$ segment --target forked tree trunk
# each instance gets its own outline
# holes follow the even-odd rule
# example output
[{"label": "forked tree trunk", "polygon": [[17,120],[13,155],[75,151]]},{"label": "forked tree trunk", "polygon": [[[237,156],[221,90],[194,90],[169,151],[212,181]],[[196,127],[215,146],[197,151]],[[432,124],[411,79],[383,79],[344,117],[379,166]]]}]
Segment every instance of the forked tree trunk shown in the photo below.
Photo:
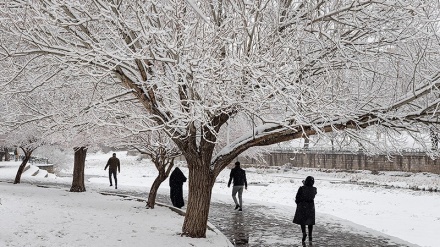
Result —
[{"label": "forked tree trunk", "polygon": [[174,165],[174,158],[166,159],[167,160],[159,159],[153,159],[155,158],[151,159],[154,160],[155,164],[158,169],[159,174],[158,176],[153,183],[152,187],[151,187],[147,202],[147,207],[153,209],[155,204],[155,201],[157,196],[157,192],[161,184],[169,175]]},{"label": "forked tree trunk", "polygon": [[17,172],[14,182],[14,184],[16,184],[20,183],[21,177],[25,167],[29,160],[32,154],[33,150],[23,150],[24,152],[24,158]]},{"label": "forked tree trunk", "polygon": [[[189,183],[188,204],[182,230],[184,235],[196,238],[202,238],[206,237],[206,233],[208,217],[214,179],[210,173],[209,164],[205,164],[203,165],[194,165],[189,168]],[[188,160],[188,164],[193,161]]]},{"label": "forked tree trunk", "polygon": [[86,191],[86,190],[84,182],[84,175],[85,161],[87,149],[86,147],[81,147],[79,148],[75,148],[74,161],[73,178],[72,185],[70,191],[71,192],[82,192]]},{"label": "forked tree trunk", "polygon": [[154,207],[157,194],[157,192],[161,184],[167,177],[165,171],[159,171],[159,174],[154,181],[150,190],[147,203],[147,207],[153,209]]}]

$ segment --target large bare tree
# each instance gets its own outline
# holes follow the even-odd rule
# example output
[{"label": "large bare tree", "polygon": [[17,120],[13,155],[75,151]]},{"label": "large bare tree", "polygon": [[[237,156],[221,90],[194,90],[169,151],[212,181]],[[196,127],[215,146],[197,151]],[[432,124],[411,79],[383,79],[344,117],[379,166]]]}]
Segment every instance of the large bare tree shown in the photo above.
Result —
[{"label": "large bare tree", "polygon": [[[187,211],[182,231],[190,237],[205,237],[212,187],[218,174],[238,155],[251,148],[346,129],[357,130],[378,124],[384,128],[426,133],[429,125],[438,124],[439,89],[438,24],[439,5],[436,1],[407,1],[331,0],[301,1],[279,0],[231,1],[154,0],[150,1],[94,0],[75,1],[65,0],[17,1],[0,4],[1,34],[0,39],[8,39],[7,45],[0,46],[0,57],[24,56],[30,59],[40,56],[54,56],[70,70],[88,70],[95,76],[114,76],[135,98],[147,114],[134,116],[129,108],[125,108],[126,116],[137,120],[138,129],[133,132],[151,129],[151,124],[142,128],[142,123],[152,121],[170,136],[187,160],[189,171],[189,195]],[[234,123],[242,123],[241,119],[247,119],[247,132],[239,132]],[[235,138],[227,142],[219,142],[228,132]],[[352,138],[362,139],[362,135],[352,134]]]}]

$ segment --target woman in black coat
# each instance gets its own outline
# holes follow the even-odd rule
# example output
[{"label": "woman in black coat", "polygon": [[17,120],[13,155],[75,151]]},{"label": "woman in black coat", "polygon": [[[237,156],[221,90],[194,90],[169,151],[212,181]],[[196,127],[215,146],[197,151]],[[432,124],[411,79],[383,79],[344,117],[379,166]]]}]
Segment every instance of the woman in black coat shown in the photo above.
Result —
[{"label": "woman in black coat", "polygon": [[316,187],[313,187],[314,183],[314,179],[312,176],[308,176],[303,182],[304,185],[299,188],[295,198],[295,202],[297,206],[294,218],[293,223],[301,225],[302,234],[303,232],[302,242],[305,242],[307,235],[305,227],[306,225],[308,226],[309,240],[311,243],[312,239],[313,224],[315,226],[315,210],[314,199],[317,192]]},{"label": "woman in black coat", "polygon": [[174,207],[180,208],[184,206],[183,191],[183,184],[187,179],[181,170],[180,170],[177,166],[171,174],[169,179],[170,191],[170,196],[172,203]]}]

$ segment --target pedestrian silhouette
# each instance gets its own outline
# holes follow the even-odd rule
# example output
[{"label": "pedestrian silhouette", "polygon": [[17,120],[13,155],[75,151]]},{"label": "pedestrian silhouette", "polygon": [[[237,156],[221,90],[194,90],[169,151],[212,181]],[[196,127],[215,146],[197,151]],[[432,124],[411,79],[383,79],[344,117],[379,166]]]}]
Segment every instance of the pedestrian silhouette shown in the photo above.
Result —
[{"label": "pedestrian silhouette", "polygon": [[116,171],[118,170],[119,174],[120,172],[120,162],[118,158],[116,158],[116,153],[113,153],[112,157],[110,158],[109,159],[104,169],[105,171],[109,166],[109,176],[110,186],[112,186],[112,175],[113,175],[115,182],[115,189],[117,189],[117,175]]},{"label": "pedestrian silhouette", "polygon": [[302,240],[303,244],[306,239],[307,235],[306,230],[306,224],[308,227],[308,231],[309,241],[311,244],[312,240],[313,225],[315,225],[315,210],[314,199],[317,192],[316,187],[313,187],[314,183],[314,179],[312,176],[308,176],[303,182],[303,186],[301,186],[298,190],[295,198],[295,202],[297,206],[294,218],[293,223],[301,225],[302,235],[303,233]]},{"label": "pedestrian silhouette", "polygon": [[[228,187],[230,187],[232,180],[233,182],[232,197],[235,203],[235,210],[237,209],[242,212],[242,199],[243,189],[244,187],[247,191],[247,182],[245,170],[244,171],[241,167],[240,169],[240,162],[237,161],[235,164],[235,167],[231,170],[228,185]],[[238,202],[236,196],[238,192]]]},{"label": "pedestrian silhouette", "polygon": [[184,206],[183,191],[183,183],[187,181],[187,179],[181,170],[180,170],[177,166],[171,174],[169,179],[170,191],[170,196],[172,203],[174,207],[181,208]]}]

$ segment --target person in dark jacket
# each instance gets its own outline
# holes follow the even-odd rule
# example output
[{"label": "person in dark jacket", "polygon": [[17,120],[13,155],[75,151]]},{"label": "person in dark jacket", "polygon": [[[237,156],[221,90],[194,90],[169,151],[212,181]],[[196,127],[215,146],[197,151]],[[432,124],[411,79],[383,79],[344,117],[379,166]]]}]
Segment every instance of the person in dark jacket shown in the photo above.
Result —
[{"label": "person in dark jacket", "polygon": [[[231,171],[230,174],[230,178],[228,183],[228,187],[230,187],[232,180],[233,182],[232,197],[235,203],[235,210],[237,209],[242,212],[242,197],[243,189],[244,187],[247,191],[247,182],[245,170],[244,171],[241,167],[240,169],[240,162],[236,161],[235,166]],[[238,192],[238,202],[236,196],[236,195]]]},{"label": "person in dark jacket", "polygon": [[116,153],[113,153],[112,157],[110,158],[109,159],[104,169],[105,171],[109,166],[109,176],[110,186],[112,186],[112,175],[113,175],[115,182],[115,189],[117,189],[117,174],[116,172],[117,170],[120,174],[120,162],[118,158],[116,158]]},{"label": "person in dark jacket", "polygon": [[177,166],[171,174],[169,179],[170,191],[170,196],[172,203],[174,207],[181,208],[184,206],[183,191],[183,183],[187,181],[187,179],[181,170],[180,170]]},{"label": "person in dark jacket", "polygon": [[302,242],[305,242],[307,235],[305,226],[308,225],[309,241],[312,242],[313,225],[315,225],[315,210],[314,199],[317,192],[316,187],[313,187],[314,183],[314,179],[312,176],[308,176],[303,182],[303,186],[301,186],[298,190],[295,198],[295,202],[297,206],[294,218],[292,222],[301,226],[303,236],[302,238]]}]

